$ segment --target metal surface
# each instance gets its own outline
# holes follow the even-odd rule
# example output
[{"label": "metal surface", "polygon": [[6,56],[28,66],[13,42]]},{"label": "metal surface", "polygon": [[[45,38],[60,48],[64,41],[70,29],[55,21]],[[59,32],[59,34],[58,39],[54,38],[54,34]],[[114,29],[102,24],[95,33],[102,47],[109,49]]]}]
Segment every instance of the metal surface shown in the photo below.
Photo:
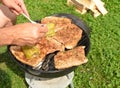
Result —
[{"label": "metal surface", "polygon": [[25,79],[29,86],[29,88],[67,88],[65,87],[69,86],[69,88],[74,88],[72,81],[74,76],[74,72],[70,72],[72,73],[67,74],[64,76],[59,77],[55,78],[44,78],[31,75],[32,74],[25,73]]}]

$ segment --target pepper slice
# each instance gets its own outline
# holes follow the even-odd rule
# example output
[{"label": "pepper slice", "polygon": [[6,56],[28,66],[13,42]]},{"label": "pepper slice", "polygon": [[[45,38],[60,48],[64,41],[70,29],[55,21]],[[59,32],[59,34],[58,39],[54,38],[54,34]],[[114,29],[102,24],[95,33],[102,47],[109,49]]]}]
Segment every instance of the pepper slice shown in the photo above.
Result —
[{"label": "pepper slice", "polygon": [[55,29],[54,31],[55,27],[55,24],[53,23],[49,23],[47,24],[48,30],[47,34],[46,32],[46,37],[51,37],[55,35]]},{"label": "pepper slice", "polygon": [[29,59],[33,58],[39,55],[40,54],[40,50],[35,46],[22,46],[22,50],[26,58]]}]

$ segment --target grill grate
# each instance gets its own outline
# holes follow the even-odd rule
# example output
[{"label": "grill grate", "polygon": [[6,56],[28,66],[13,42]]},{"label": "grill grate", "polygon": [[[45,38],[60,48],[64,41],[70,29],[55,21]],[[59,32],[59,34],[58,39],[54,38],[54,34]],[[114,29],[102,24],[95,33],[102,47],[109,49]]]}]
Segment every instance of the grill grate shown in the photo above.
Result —
[{"label": "grill grate", "polygon": [[46,71],[52,71],[56,70],[54,66],[54,59],[53,59],[55,55],[54,53],[52,54],[47,55],[46,59],[45,60],[42,65],[41,69],[39,70]]}]

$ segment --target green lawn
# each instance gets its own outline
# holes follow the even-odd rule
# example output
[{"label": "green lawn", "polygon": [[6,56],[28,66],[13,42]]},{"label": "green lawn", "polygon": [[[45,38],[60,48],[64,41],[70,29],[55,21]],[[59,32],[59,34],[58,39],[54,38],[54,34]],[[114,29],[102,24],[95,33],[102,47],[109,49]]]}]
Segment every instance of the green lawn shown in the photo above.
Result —
[{"label": "green lawn", "polygon": [[[89,59],[88,63],[80,66],[75,71],[74,84],[75,88],[120,88],[120,10],[119,12],[120,6],[120,1],[118,0],[102,0],[105,2],[105,6],[108,11],[108,14],[104,16],[100,15],[99,17],[95,18],[93,17],[91,12],[85,13],[87,14],[82,15],[76,12],[73,7],[68,7],[66,4],[66,0],[25,0],[26,5],[30,15],[33,20],[38,20],[46,16],[57,13],[69,13],[83,19],[88,25],[91,29],[91,36],[90,34],[91,46],[90,51],[87,57]],[[8,54],[6,46],[0,48],[0,88],[27,88],[27,85],[24,79],[24,72],[18,67],[16,63],[11,60],[9,54]],[[23,16],[19,16],[17,22],[18,23],[28,22],[27,21]]]}]

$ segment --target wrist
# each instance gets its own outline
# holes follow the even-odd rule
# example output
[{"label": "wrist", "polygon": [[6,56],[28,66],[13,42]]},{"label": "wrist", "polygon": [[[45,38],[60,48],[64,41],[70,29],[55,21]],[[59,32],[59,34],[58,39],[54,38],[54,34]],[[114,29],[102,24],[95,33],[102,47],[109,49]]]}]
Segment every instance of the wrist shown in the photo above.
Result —
[{"label": "wrist", "polygon": [[13,44],[12,43],[12,42],[14,39],[14,37],[12,31],[11,33],[9,29],[5,28],[1,29],[0,30],[0,46],[7,45]]}]

